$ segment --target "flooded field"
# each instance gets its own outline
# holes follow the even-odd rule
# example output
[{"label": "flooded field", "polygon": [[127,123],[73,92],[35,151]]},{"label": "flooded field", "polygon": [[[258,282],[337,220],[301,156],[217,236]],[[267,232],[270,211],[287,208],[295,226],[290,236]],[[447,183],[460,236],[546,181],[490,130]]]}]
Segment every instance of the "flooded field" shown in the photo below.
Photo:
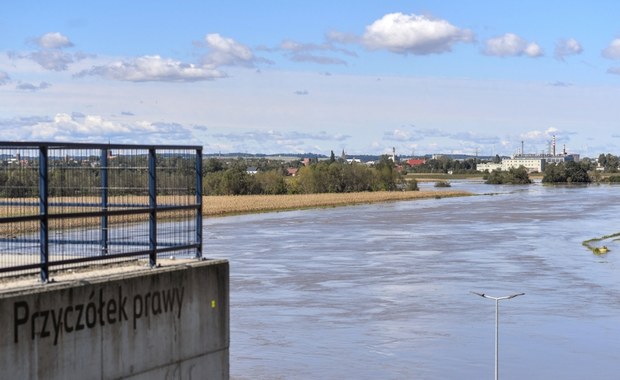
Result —
[{"label": "flooded field", "polygon": [[205,256],[230,259],[231,272],[231,378],[238,379],[492,379],[494,372],[495,303],[471,294],[470,290],[500,296],[523,291],[526,295],[500,302],[500,375],[501,379],[617,379],[620,372],[620,242],[604,241],[611,251],[607,255],[597,256],[581,245],[584,240],[620,232],[620,187],[594,185],[586,187],[498,186],[456,181],[452,187],[486,195],[206,219],[205,224]]}]

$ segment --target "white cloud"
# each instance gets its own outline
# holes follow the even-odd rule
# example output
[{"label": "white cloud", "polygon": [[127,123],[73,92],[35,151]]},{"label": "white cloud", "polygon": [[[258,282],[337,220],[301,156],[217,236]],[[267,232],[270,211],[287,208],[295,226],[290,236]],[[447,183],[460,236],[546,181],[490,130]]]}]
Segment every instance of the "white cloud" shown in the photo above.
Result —
[{"label": "white cloud", "polygon": [[602,51],[602,56],[609,59],[620,59],[620,38],[615,38],[609,45],[609,46]]},{"label": "white cloud", "polygon": [[226,73],[220,70],[219,66],[236,66],[253,67],[255,63],[262,60],[254,55],[250,48],[229,38],[225,38],[218,34],[209,34],[204,38],[210,51],[204,59],[202,64],[187,63],[180,61],[155,55],[144,56],[126,60],[120,60],[102,65],[94,66],[77,74],[78,77],[93,75],[115,80],[138,82],[156,81],[165,82],[193,82],[209,80],[226,77]]},{"label": "white cloud", "polygon": [[573,38],[568,38],[570,39],[560,40],[556,45],[554,55],[557,59],[562,60],[567,56],[576,55],[583,53],[583,48],[579,42]]},{"label": "white cloud", "polygon": [[71,53],[62,50],[65,48],[72,47],[73,43],[65,36],[56,32],[54,33],[48,33],[34,40],[34,44],[39,48],[31,52],[10,52],[6,54],[12,59],[27,59],[35,62],[45,69],[55,71],[67,71],[68,65],[92,56],[81,52]]},{"label": "white cloud", "polygon": [[[268,62],[264,59],[255,56],[250,48],[231,39],[223,37],[218,34],[208,34],[205,38],[205,45],[210,50],[201,63],[189,63],[170,58],[165,58],[158,55],[149,55],[138,57],[119,58],[113,62],[99,60],[96,65],[90,62],[90,66],[83,65],[79,68],[74,67],[75,77],[91,76],[99,76],[110,79],[134,82],[154,81],[169,82],[191,82],[209,80],[228,76],[218,68],[224,66],[233,66],[254,67],[256,62]],[[69,70],[69,66],[80,61],[97,56],[80,52],[71,52],[64,50],[74,46],[68,37],[57,32],[53,32],[31,40],[36,47],[35,51],[15,52],[6,52],[7,57],[12,60],[26,60],[34,62],[46,70],[57,71],[64,71]],[[0,86],[5,78],[0,75]],[[23,62],[19,62],[19,67],[23,66]]]},{"label": "white cloud", "polygon": [[313,133],[293,131],[261,130],[254,130],[239,133],[235,132],[231,133],[221,133],[213,134],[210,138],[211,144],[221,147],[228,147],[227,151],[249,151],[264,152],[266,148],[274,152],[294,152],[299,153],[312,151],[315,150],[324,151],[328,148],[319,148],[315,142],[326,144],[332,144],[343,143],[352,137],[344,134],[332,134],[322,131]]},{"label": "white cloud", "polygon": [[118,61],[110,63],[106,65],[96,66],[88,70],[80,72],[77,76],[95,75],[104,77],[110,79],[135,82],[158,81],[181,82],[191,82],[216,79],[217,78],[225,77],[226,75],[211,65],[206,65],[200,66],[164,58],[156,55],[139,57],[131,61]]},{"label": "white cloud", "polygon": [[[0,131],[3,135],[12,134],[12,139],[23,140],[48,141],[78,141],[99,142],[103,140],[121,143],[168,143],[172,141],[183,143],[193,141],[192,132],[182,125],[175,123],[155,123],[144,121],[125,123],[107,119],[98,115],[84,115],[80,113],[69,114],[59,113],[53,119],[36,117],[0,121]],[[19,124],[19,128],[14,127]]]},{"label": "white cloud", "polygon": [[451,51],[454,44],[458,42],[471,43],[474,39],[474,34],[470,30],[458,28],[447,21],[413,14],[407,15],[400,13],[393,13],[385,15],[368,26],[362,38],[362,42],[367,48],[372,50],[385,49],[395,53],[405,54],[409,53],[418,55],[437,54]]},{"label": "white cloud", "polygon": [[539,57],[544,55],[544,51],[542,49],[537,43],[533,42],[528,44],[527,45],[524,51],[527,56],[531,57]]},{"label": "white cloud", "polygon": [[39,123],[32,128],[30,136],[35,139],[50,140],[62,140],[70,136],[78,140],[82,140],[85,138],[93,138],[110,134],[115,135],[129,132],[129,128],[123,126],[117,123],[103,120],[101,116],[90,116],[88,115],[83,118],[74,118],[70,115],[62,113],[56,115],[52,121]]},{"label": "white cloud", "polygon": [[384,133],[384,140],[393,141],[410,141],[419,140],[419,138],[415,138],[412,133],[406,130],[400,129],[394,129],[393,131]]},{"label": "white cloud", "polygon": [[27,57],[31,59],[47,70],[60,71],[64,71],[68,69],[68,65],[74,62],[74,55],[70,53],[64,52],[60,50],[51,49],[49,50],[40,50],[29,54]]},{"label": "white cloud", "polygon": [[521,139],[540,143],[549,141],[553,135],[560,134],[560,132],[557,128],[551,127],[543,131],[537,130],[528,131],[520,135]]},{"label": "white cloud", "polygon": [[69,38],[65,36],[58,32],[54,32],[52,33],[48,33],[35,40],[36,44],[40,47],[46,49],[57,49],[69,47],[73,47],[73,43],[69,39]]},{"label": "white cloud", "polygon": [[205,60],[208,63],[218,66],[226,65],[233,66],[240,66],[253,67],[257,59],[250,48],[242,44],[235,41],[234,39],[222,37],[220,34],[215,33],[213,34],[207,34],[205,40],[210,51]]},{"label": "white cloud", "polygon": [[507,33],[502,36],[492,38],[486,41],[484,51],[483,49],[484,54],[494,56],[505,57],[526,55],[530,57],[539,57],[545,54],[542,49],[537,43],[533,42],[529,43],[515,34],[511,33]]}]

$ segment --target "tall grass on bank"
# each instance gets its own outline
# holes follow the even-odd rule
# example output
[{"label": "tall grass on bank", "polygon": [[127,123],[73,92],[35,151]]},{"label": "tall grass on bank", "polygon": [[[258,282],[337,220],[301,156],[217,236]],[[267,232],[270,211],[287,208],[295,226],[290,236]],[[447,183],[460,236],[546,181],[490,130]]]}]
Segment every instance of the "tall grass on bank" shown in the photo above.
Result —
[{"label": "tall grass on bank", "polygon": [[[84,196],[82,197],[50,197],[48,211],[50,215],[69,213],[89,213],[101,211],[101,198],[93,196]],[[38,198],[0,198],[0,203],[8,203],[13,202],[14,204],[0,206],[0,217],[36,216],[40,213],[38,203]],[[49,222],[50,232],[96,226],[100,225],[102,218],[91,216],[81,216],[61,219],[52,218]],[[0,237],[14,237],[20,234],[39,231],[40,225],[39,220],[27,221],[0,224]],[[109,198],[109,205],[116,204],[122,205],[108,208],[112,210],[131,210],[137,207],[148,208],[149,196],[116,196]],[[119,215],[109,216],[109,223],[111,227],[146,221],[150,218],[148,213],[138,213],[140,214]],[[195,196],[175,196],[166,195],[157,197],[159,206],[172,205],[187,205],[195,203]],[[158,214],[159,220],[167,221],[187,218],[191,211],[186,210],[168,211],[161,210]]]},{"label": "tall grass on bank", "polygon": [[[252,213],[339,206],[383,202],[463,196],[472,195],[468,192],[455,190],[445,191],[414,191],[335,193],[288,195],[255,195],[233,196],[204,196],[202,212],[204,216],[210,217]],[[82,218],[56,219],[50,221],[50,230],[81,228],[100,225],[101,221],[100,217],[86,217]],[[25,233],[37,232],[39,228],[39,221],[0,224],[0,237],[10,237]],[[0,207],[0,217],[15,216],[38,215],[38,206],[32,206],[38,199],[25,199],[20,200],[29,206],[8,206]],[[148,214],[140,214],[116,216],[109,217],[111,226],[144,221],[148,220]],[[193,197],[160,196],[158,200],[159,205],[172,204],[193,204]],[[65,206],[51,209],[51,213],[92,212],[101,209],[93,206],[85,207]],[[191,217],[191,211],[161,211],[159,215],[160,220],[173,220]],[[120,199],[110,199],[110,203],[119,202],[148,205],[148,197],[138,196],[125,196]],[[89,202],[94,205],[100,200],[96,197],[82,197],[76,198],[65,197],[52,199],[56,202]],[[130,207],[119,207],[114,209],[130,209]]]},{"label": "tall grass on bank", "polygon": [[236,214],[252,213],[324,207],[329,207],[369,203],[423,199],[447,197],[466,196],[472,194],[464,191],[442,191],[429,191],[389,192],[385,191],[379,192],[333,193],[292,195],[259,195],[237,196],[206,196],[203,203],[203,214],[207,216],[222,216]]}]

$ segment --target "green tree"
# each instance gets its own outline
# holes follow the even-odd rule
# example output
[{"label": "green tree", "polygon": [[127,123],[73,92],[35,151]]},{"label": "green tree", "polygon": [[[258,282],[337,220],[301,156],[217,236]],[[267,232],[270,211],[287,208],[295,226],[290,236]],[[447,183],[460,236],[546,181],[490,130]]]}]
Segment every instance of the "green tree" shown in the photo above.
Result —
[{"label": "green tree", "polygon": [[221,186],[221,190],[224,195],[246,195],[258,193],[254,179],[247,173],[245,168],[239,166],[235,166],[224,171]]},{"label": "green tree", "polygon": [[203,180],[203,192],[207,195],[244,195],[257,194],[261,193],[261,188],[254,176],[247,174],[245,166],[236,163],[226,170],[208,173]]},{"label": "green tree", "polygon": [[284,177],[278,170],[272,170],[265,172],[259,172],[254,176],[255,180],[258,185],[260,189],[260,193],[265,194],[285,194],[288,192]]},{"label": "green tree", "polygon": [[414,179],[410,179],[406,181],[406,190],[411,191],[419,191],[418,182]]},{"label": "green tree", "polygon": [[298,171],[296,176],[289,181],[288,188],[290,193],[317,193],[330,192],[334,193],[368,191],[407,189],[405,182],[394,166],[393,162],[386,155],[374,168],[370,168],[363,164],[335,161],[331,163],[327,160],[302,168]]},{"label": "green tree", "polygon": [[8,197],[30,197],[38,195],[38,176],[36,175],[34,170],[29,170],[21,168],[10,169],[3,190],[3,196]]},{"label": "green tree", "polygon": [[484,173],[486,174],[482,177],[485,179],[485,183],[488,184],[503,184],[503,173],[499,170],[494,170],[489,173]]},{"label": "green tree", "polygon": [[620,175],[612,175],[606,180],[611,183],[620,183]]},{"label": "green tree", "polygon": [[316,193],[318,189],[315,171],[313,164],[309,166],[305,166],[300,168],[290,184],[289,191],[295,194],[307,194]]},{"label": "green tree", "polygon": [[224,171],[218,171],[216,172],[211,172],[206,174],[203,178],[203,191],[202,189],[204,195],[224,195],[220,190],[222,186],[223,175]]},{"label": "green tree", "polygon": [[530,184],[531,182],[529,176],[525,167],[521,166],[518,168],[511,168],[507,171],[503,171],[495,170],[485,175],[486,182],[484,183],[491,184]]},{"label": "green tree", "polygon": [[544,175],[542,181],[544,183],[590,183],[591,179],[588,174],[587,170],[581,165],[573,161],[569,161],[561,163],[547,165],[544,171]]},{"label": "green tree", "polygon": [[372,169],[363,164],[357,163],[353,163],[350,165],[346,165],[343,169],[343,183],[344,185],[343,192],[352,192],[373,191],[374,173]]},{"label": "green tree", "polygon": [[205,173],[209,173],[216,172],[224,170],[224,166],[221,160],[220,160],[216,158],[209,158],[204,162],[203,167],[203,174]]},{"label": "green tree", "polygon": [[605,162],[604,169],[605,167],[605,172],[610,172],[614,173],[617,172],[619,167],[620,161],[618,157],[611,154],[607,154],[605,157]]},{"label": "green tree", "polygon": [[605,154],[601,153],[598,158],[598,163],[603,167],[607,166],[606,165],[606,158]]},{"label": "green tree", "polygon": [[376,186],[376,190],[380,190],[391,191],[396,190],[397,186],[397,173],[394,167],[394,162],[386,155],[382,155],[379,161],[375,166],[377,179]]}]

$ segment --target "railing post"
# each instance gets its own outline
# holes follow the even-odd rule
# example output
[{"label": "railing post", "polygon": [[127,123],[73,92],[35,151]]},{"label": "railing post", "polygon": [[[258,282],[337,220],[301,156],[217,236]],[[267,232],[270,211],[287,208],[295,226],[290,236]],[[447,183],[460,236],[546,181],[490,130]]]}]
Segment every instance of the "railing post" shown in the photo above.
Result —
[{"label": "railing post", "polygon": [[108,171],[108,159],[109,151],[106,147],[101,150],[101,155],[100,159],[101,163],[101,206],[104,213],[101,217],[101,254],[105,256],[108,252],[108,242],[109,234],[107,209],[108,211],[108,190],[109,186]]},{"label": "railing post", "polygon": [[40,275],[41,281],[46,284],[49,280],[49,247],[48,198],[48,150],[47,146],[39,146],[39,198],[40,220],[40,266],[41,270]]},{"label": "railing post", "polygon": [[196,258],[202,258],[203,254],[202,249],[203,249],[202,240],[202,214],[203,210],[202,183],[202,149],[197,149],[196,154],[196,202],[198,206],[196,216],[196,225],[195,229],[196,233],[196,242],[198,245],[196,252]]},{"label": "railing post", "polygon": [[156,169],[156,152],[155,148],[150,148],[149,151],[148,163],[149,177],[149,248],[150,251],[149,256],[149,263],[152,268],[156,266],[157,254],[157,192]]}]

